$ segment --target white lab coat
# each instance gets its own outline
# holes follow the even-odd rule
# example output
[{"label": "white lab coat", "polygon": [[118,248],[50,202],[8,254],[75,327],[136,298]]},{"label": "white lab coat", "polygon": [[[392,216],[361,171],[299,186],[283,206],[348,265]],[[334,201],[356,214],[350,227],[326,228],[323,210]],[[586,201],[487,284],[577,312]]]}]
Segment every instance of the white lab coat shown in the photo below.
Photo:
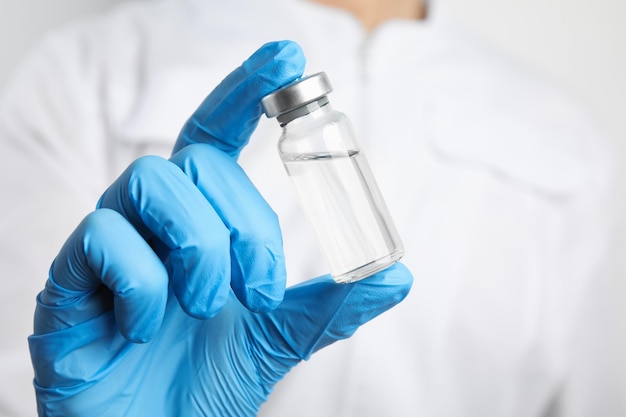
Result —
[{"label": "white lab coat", "polygon": [[[616,353],[605,308],[610,296],[604,270],[609,235],[610,159],[605,143],[594,131],[582,111],[540,79],[530,74],[439,14],[429,22],[389,21],[368,36],[350,14],[299,0],[236,1],[164,0],[123,4],[103,16],[82,21],[47,37],[19,69],[0,101],[0,130],[2,143],[0,240],[1,272],[0,410],[11,416],[35,414],[26,338],[30,332],[35,295],[44,285],[49,264],[67,236],[95,204],[100,194],[134,158],[149,153],[167,156],[181,126],[206,94],[227,74],[264,42],[286,38],[299,41],[308,59],[307,73],[326,70],[335,87],[330,103],[351,117],[406,246],[405,262],[416,276],[412,292],[402,304],[360,329],[353,338],[325,349],[287,375],[260,413],[269,416],[416,416],[455,417],[624,416],[617,394]],[[290,284],[328,273],[274,148],[280,131],[276,121],[264,119],[239,160],[279,216],[283,230]]]}]

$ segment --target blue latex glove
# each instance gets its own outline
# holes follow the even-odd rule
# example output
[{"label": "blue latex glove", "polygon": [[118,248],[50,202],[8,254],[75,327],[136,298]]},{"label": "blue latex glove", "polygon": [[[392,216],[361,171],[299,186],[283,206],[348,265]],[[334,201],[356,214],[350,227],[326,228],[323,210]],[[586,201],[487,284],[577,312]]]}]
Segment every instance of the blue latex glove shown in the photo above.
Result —
[{"label": "blue latex glove", "polygon": [[325,346],[351,335],[359,326],[403,300],[413,279],[401,263],[356,284],[335,284],[328,275],[285,290],[285,270],[278,219],[234,159],[248,140],[261,114],[259,98],[302,75],[304,59],[298,46],[290,41],[266,44],[228,77],[206,99],[184,127],[171,160],[148,156],[134,162],[104,194],[96,211],[88,215],[69,238],[52,265],[46,286],[37,299],[34,333],[29,339],[40,416],[246,416],[255,414],[274,386],[293,366]]}]

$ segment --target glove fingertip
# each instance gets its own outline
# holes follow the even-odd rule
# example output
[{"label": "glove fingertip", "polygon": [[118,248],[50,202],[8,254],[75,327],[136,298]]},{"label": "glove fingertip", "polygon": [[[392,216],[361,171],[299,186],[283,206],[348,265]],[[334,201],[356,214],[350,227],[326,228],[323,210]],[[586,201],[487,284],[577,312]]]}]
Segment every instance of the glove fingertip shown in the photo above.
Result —
[{"label": "glove fingertip", "polygon": [[155,304],[137,308],[137,304],[130,305],[120,298],[115,298],[115,315],[117,324],[120,332],[124,338],[133,343],[148,343],[159,331],[164,317],[166,300],[158,300]]},{"label": "glove fingertip", "polygon": [[282,65],[289,64],[284,68],[292,68],[298,71],[303,70],[306,60],[303,52],[300,46],[297,42],[289,40],[281,40],[266,43],[259,48],[242,64],[247,69],[249,73],[255,73],[261,68],[273,63]]},{"label": "glove fingertip", "polygon": [[132,343],[145,343],[151,340],[159,331],[164,318],[168,297],[168,278],[165,269],[159,264],[154,264],[152,268],[148,268],[148,265],[144,265],[145,276],[136,275],[137,281],[134,285],[130,283],[124,286],[118,286],[114,291],[114,308],[117,325],[123,337]]},{"label": "glove fingertip", "polygon": [[144,329],[127,329],[126,331],[122,331],[122,329],[120,329],[123,337],[127,340],[132,343],[141,344],[149,342],[155,335],[157,331],[152,331]]},{"label": "glove fingertip", "polygon": [[273,311],[283,302],[286,286],[286,267],[282,250],[282,245],[266,242],[262,244],[236,244],[235,256],[232,257],[232,269],[231,286],[238,299],[248,310],[259,313]]},{"label": "glove fingertip", "polygon": [[[302,76],[306,63],[306,59],[302,50],[299,44],[293,41],[287,40],[271,42],[262,46],[258,51],[265,58],[261,60],[262,64],[258,67],[264,67],[269,70],[271,77],[264,78],[267,84],[262,94],[267,94],[280,87]],[[254,55],[247,62],[257,62]]]},{"label": "glove fingertip", "polygon": [[189,286],[181,285],[175,285],[174,290],[180,306],[187,315],[196,319],[203,320],[209,319],[214,317],[220,312],[227,302],[229,295],[229,290],[227,285],[221,280],[213,280],[209,279],[206,281],[212,283],[207,285],[193,288]]},{"label": "glove fingertip", "polygon": [[257,313],[266,313],[272,311],[278,307],[283,300],[284,290],[281,292],[275,288],[270,289],[272,290],[266,291],[253,290],[247,292],[245,303],[246,308],[251,311]]},{"label": "glove fingertip", "polygon": [[275,310],[282,302],[284,297],[286,284],[286,280],[279,276],[266,276],[260,279],[256,279],[249,277],[245,283],[241,280],[234,280],[231,284],[233,291],[241,303],[249,310],[256,313],[265,313]]}]

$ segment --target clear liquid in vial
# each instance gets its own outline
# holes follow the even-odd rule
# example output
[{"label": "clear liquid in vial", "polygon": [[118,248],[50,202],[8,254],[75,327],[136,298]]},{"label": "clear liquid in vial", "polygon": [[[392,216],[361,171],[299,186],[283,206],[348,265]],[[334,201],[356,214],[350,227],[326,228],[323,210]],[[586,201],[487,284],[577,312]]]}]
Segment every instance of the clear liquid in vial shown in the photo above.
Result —
[{"label": "clear liquid in vial", "polygon": [[366,277],[385,268],[400,259],[405,254],[400,239],[384,201],[363,155],[358,150],[340,154],[282,155],[283,162],[293,182],[307,217],[312,224],[324,255],[328,261],[332,276],[338,282],[352,282]]}]

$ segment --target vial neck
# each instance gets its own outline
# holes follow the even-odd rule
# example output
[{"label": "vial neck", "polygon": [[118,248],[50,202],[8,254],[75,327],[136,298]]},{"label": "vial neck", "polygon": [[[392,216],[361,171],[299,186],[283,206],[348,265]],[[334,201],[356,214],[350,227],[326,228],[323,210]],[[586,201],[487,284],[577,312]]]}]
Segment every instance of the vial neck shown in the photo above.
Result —
[{"label": "vial neck", "polygon": [[277,120],[280,124],[282,128],[294,120],[304,116],[315,112],[320,111],[326,112],[331,110],[331,108],[327,96],[324,96],[315,101],[299,107],[286,113],[277,116]]}]

